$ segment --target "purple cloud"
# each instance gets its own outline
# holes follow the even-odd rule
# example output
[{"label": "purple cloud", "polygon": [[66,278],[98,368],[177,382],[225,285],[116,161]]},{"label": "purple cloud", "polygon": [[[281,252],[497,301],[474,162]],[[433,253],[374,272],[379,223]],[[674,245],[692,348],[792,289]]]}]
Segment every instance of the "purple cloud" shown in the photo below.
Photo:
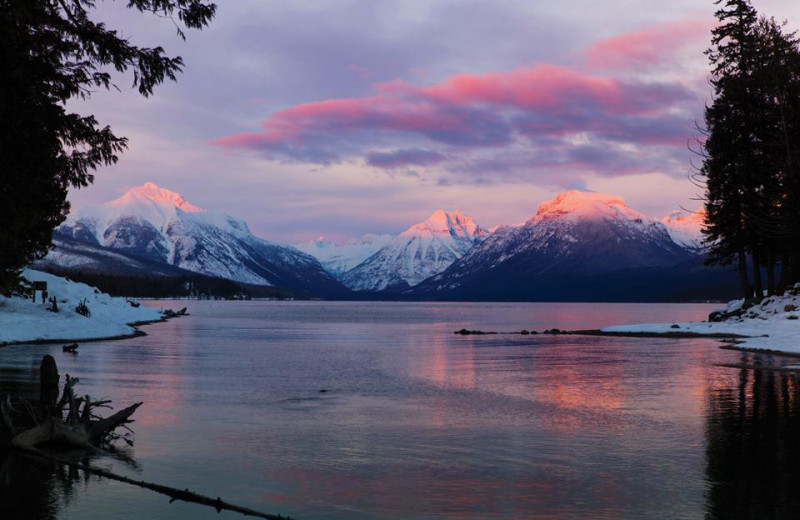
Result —
[{"label": "purple cloud", "polygon": [[400,149],[389,152],[369,152],[366,156],[366,161],[368,165],[379,168],[386,169],[394,169],[412,166],[431,166],[439,164],[445,160],[446,156],[440,153],[422,149]]},{"label": "purple cloud", "polygon": [[[627,81],[553,65],[541,65],[511,72],[458,75],[436,84],[423,87],[400,81],[378,84],[374,95],[369,96],[304,103],[275,112],[263,123],[261,131],[233,135],[214,141],[219,146],[257,150],[272,158],[325,164],[361,156],[371,165],[427,165],[443,163],[447,149],[458,148],[462,157],[487,148],[504,148],[524,137],[544,155],[562,158],[571,154],[576,161],[561,159],[552,163],[571,167],[592,168],[592,155],[567,150],[571,139],[583,134],[595,141],[614,141],[640,148],[684,145],[690,134],[689,119],[687,107],[695,103],[698,96],[679,83]],[[391,156],[377,155],[368,149],[387,142],[412,145]],[[423,146],[438,146],[441,151],[430,151],[427,155],[411,154],[409,150],[419,150]],[[617,174],[631,173],[629,168],[619,168]]]}]

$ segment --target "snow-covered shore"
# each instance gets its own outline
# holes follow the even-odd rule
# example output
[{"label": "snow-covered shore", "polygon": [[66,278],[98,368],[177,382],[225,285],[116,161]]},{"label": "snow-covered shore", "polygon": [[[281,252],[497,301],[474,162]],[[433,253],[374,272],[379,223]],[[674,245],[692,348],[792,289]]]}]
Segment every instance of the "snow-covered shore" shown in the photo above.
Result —
[{"label": "snow-covered shore", "polygon": [[800,286],[781,296],[774,296],[764,299],[759,305],[747,306],[743,300],[736,300],[729,303],[727,308],[718,311],[726,317],[723,321],[715,322],[662,323],[625,325],[606,327],[600,331],[606,333],[639,334],[659,334],[670,335],[688,333],[736,337],[737,348],[756,351],[771,351],[800,356]]},{"label": "snow-covered shore", "polygon": [[[47,310],[50,305],[18,297],[10,298],[0,297],[0,344],[21,343],[43,341],[73,341],[131,336],[136,335],[136,330],[131,324],[157,321],[163,317],[159,310],[142,306],[135,307],[125,299],[112,297],[85,284],[75,282],[43,272],[28,269],[23,272],[23,276],[31,282],[38,281],[47,282],[49,296],[56,298],[59,312],[55,313]],[[84,300],[91,314],[87,317],[79,314],[74,309]]]}]

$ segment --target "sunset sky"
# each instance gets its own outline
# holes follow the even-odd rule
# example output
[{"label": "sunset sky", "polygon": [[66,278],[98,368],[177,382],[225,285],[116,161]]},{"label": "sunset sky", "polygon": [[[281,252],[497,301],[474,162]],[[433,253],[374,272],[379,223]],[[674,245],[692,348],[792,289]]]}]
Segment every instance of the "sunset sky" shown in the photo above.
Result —
[{"label": "sunset sky", "polygon": [[[130,148],[117,166],[98,171],[95,184],[70,196],[75,207],[107,201],[148,180],[181,193],[193,204],[245,219],[256,234],[268,239],[298,243],[323,235],[338,242],[367,232],[396,233],[439,208],[463,211],[485,227],[519,223],[534,214],[538,203],[567,188],[580,188],[622,195],[631,207],[657,217],[682,206],[694,209],[699,190],[687,180],[692,154],[686,149],[710,92],[705,55],[715,8],[711,1],[565,0],[560,2],[437,0],[334,0],[328,1],[218,0],[218,16],[205,31],[188,33],[186,43],[177,38],[171,21],[127,11],[117,3],[99,6],[101,17],[139,45],[160,45],[185,58],[186,70],[177,83],[164,85],[148,100],[131,91],[98,93],[88,102],[71,104],[72,109],[93,114],[130,140]],[[800,29],[800,3],[793,0],[755,0],[755,8]],[[120,77],[117,84],[127,88],[131,78]]]}]

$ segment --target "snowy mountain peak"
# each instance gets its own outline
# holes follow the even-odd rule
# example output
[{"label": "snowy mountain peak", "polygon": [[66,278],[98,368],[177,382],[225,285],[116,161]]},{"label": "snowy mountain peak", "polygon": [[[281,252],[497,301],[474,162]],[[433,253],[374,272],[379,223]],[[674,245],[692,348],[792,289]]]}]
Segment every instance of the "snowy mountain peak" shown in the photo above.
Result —
[{"label": "snowy mountain peak", "polygon": [[102,205],[85,207],[71,215],[67,221],[55,231],[58,238],[75,243],[85,243],[141,260],[177,267],[184,270],[255,285],[273,285],[312,292],[342,289],[314,258],[289,246],[273,243],[254,236],[244,221],[213,211],[206,211],[187,202],[180,194],[149,182],[141,186],[128,190],[123,196]]},{"label": "snowy mountain peak", "polygon": [[642,214],[627,207],[623,198],[617,196],[599,193],[576,190],[570,190],[555,196],[552,200],[543,202],[540,204],[536,214],[527,224],[532,224],[544,220],[557,218],[580,219],[595,219],[611,217],[629,220],[643,220],[647,218]]},{"label": "snowy mountain peak", "polygon": [[476,224],[473,219],[465,215],[460,211],[449,212],[439,209],[432,214],[427,220],[412,226],[402,233],[402,236],[407,236],[437,234],[448,234],[458,237],[482,237],[488,235],[488,232]]},{"label": "snowy mountain peak", "polygon": [[667,229],[672,239],[678,244],[691,249],[702,249],[704,238],[702,232],[705,222],[706,212],[702,208],[690,213],[682,210],[674,211],[669,215],[660,220]]},{"label": "snowy mountain peak", "polygon": [[297,249],[316,258],[324,267],[327,271],[337,276],[356,266],[375,253],[392,240],[392,235],[384,235],[366,234],[361,237],[352,239],[343,245],[334,243],[323,237],[305,243],[294,245]]},{"label": "snowy mountain peak", "polygon": [[312,247],[321,248],[319,249],[326,248],[335,247],[335,244],[327,239],[327,238],[323,236],[319,236],[319,237],[309,242],[308,241],[308,245]]},{"label": "snowy mountain peak", "polygon": [[122,196],[105,204],[112,207],[140,205],[153,205],[171,207],[175,207],[187,213],[198,213],[205,212],[205,210],[191,204],[187,201],[179,194],[173,191],[158,186],[151,182],[146,182],[144,185],[130,189]]},{"label": "snowy mountain peak", "polygon": [[392,238],[385,246],[353,268],[342,274],[340,280],[347,286],[355,290],[400,290],[417,284],[429,277],[442,271],[468,251],[472,246],[485,238],[489,233],[460,211],[446,212],[440,209],[435,212],[426,220],[410,227],[398,236]]},{"label": "snowy mountain peak", "polygon": [[687,228],[696,229],[699,233],[705,222],[706,213],[704,208],[700,208],[692,212],[688,212],[684,210],[678,210],[671,212],[668,216],[663,218],[662,222],[666,224],[678,224]]}]

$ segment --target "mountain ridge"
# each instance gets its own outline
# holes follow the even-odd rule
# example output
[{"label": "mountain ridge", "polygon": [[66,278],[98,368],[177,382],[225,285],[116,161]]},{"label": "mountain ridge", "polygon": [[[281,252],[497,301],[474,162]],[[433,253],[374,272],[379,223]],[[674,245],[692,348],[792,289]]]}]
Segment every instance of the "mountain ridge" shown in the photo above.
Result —
[{"label": "mountain ridge", "polygon": [[393,238],[379,250],[359,264],[341,275],[340,280],[350,289],[360,291],[404,290],[443,270],[467,252],[473,245],[486,237],[489,233],[460,211],[448,212],[438,209],[426,220],[411,226]]},{"label": "mountain ridge", "polygon": [[[699,250],[676,241],[666,225],[627,207],[622,197],[570,190],[540,204],[535,215],[522,226],[500,228],[443,271],[407,291],[408,297],[467,299],[522,299],[541,300],[558,299],[558,294],[570,293],[581,294],[580,288],[585,287],[586,299],[595,299],[613,291],[644,301],[652,298],[633,287],[621,292],[609,285],[602,290],[598,280],[612,280],[620,272],[630,272],[632,285],[654,287],[650,279],[661,271],[665,273],[676,266],[691,266],[691,270],[703,264]],[[680,284],[681,271],[669,275],[674,284]],[[692,276],[692,284],[702,283],[701,276]],[[600,294],[594,296],[588,287],[594,287]]]},{"label": "mountain ridge", "polygon": [[[359,298],[346,292],[350,289],[368,298],[371,293],[403,298],[456,299],[489,298],[542,299],[540,291],[581,295],[580,289],[570,289],[579,279],[585,288],[603,285],[599,280],[616,278],[614,273],[627,272],[641,284],[652,286],[649,278],[683,264],[687,273],[701,268],[703,212],[685,214],[673,213],[661,219],[650,218],[627,206],[623,197],[571,189],[540,203],[532,216],[519,226],[500,226],[490,233],[461,211],[438,210],[394,236],[367,234],[339,246],[323,238],[293,247],[254,237],[245,221],[196,206],[177,193],[148,182],[103,205],[82,208],[55,231],[56,249],[45,261],[71,269],[142,271],[152,268],[164,275],[193,272],[253,285],[271,285],[325,296]],[[680,286],[680,269],[668,276]]]},{"label": "mountain ridge", "polygon": [[343,286],[326,271],[315,258],[292,247],[268,241],[253,235],[245,222],[219,212],[207,211],[191,204],[178,194],[149,182],[142,186],[130,189],[123,196],[102,205],[84,208],[72,215],[54,232],[54,237],[82,242],[127,254],[134,258],[141,258],[177,267],[189,271],[249,284],[281,287],[326,295],[346,292]]}]

